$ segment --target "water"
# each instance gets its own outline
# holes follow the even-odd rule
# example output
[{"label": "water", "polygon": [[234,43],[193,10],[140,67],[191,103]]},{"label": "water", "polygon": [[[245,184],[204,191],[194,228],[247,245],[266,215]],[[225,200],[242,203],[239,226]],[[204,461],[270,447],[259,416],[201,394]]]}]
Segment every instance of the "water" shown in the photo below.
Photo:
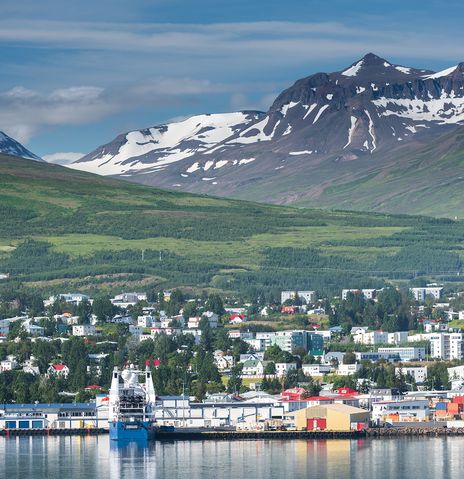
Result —
[{"label": "water", "polygon": [[350,478],[363,479],[416,479],[461,478],[464,464],[463,444],[464,438],[391,438],[362,440],[233,441],[229,442],[195,441],[185,441],[169,443],[154,443],[146,447],[140,447],[135,444],[123,447],[111,445],[107,436],[97,437],[40,437],[0,438],[0,479],[21,479],[145,479],[275,479],[297,478],[326,479]]}]

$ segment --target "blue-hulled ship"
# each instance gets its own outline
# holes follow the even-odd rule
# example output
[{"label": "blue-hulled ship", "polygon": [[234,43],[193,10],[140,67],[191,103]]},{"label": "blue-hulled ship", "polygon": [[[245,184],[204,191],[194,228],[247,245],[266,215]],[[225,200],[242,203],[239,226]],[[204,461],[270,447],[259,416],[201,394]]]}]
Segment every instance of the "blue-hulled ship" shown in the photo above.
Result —
[{"label": "blue-hulled ship", "polygon": [[[153,384],[152,375],[148,367],[143,371],[136,369],[133,364],[121,371],[117,368],[114,369],[109,397],[109,419],[110,439],[123,442],[130,441],[146,441],[154,438],[156,433],[155,414],[155,410],[156,396]],[[145,381],[143,384],[139,382],[141,376],[144,376]]]}]

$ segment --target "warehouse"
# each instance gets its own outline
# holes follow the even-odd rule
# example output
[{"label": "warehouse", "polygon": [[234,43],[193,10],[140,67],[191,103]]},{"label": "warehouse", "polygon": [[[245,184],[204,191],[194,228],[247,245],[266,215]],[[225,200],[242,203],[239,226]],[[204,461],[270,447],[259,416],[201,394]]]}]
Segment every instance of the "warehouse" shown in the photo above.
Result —
[{"label": "warehouse", "polygon": [[294,424],[297,430],[319,430],[342,431],[361,430],[368,426],[370,417],[369,411],[343,404],[327,404],[307,408],[295,412],[290,415],[294,420]]}]

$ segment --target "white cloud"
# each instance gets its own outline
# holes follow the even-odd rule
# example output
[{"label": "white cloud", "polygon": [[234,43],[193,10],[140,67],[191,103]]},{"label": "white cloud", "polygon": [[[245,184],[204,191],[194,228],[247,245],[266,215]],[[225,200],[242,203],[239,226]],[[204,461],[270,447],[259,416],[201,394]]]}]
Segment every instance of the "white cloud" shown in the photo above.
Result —
[{"label": "white cloud", "polygon": [[81,158],[85,155],[84,153],[70,152],[58,152],[60,153],[55,153],[41,156],[46,162],[58,164],[63,165],[67,165]]}]

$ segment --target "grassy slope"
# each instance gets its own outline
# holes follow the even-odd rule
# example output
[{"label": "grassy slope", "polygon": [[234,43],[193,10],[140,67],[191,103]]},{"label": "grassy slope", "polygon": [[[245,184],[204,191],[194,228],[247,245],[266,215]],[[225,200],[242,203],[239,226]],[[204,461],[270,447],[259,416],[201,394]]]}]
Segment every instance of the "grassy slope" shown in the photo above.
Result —
[{"label": "grassy slope", "polygon": [[[401,253],[402,248],[424,240],[428,245],[432,236],[441,244],[449,240],[440,237],[442,228],[433,220],[365,213],[296,209],[164,191],[66,169],[55,165],[43,164],[0,155],[0,215],[3,219],[0,231],[0,272],[9,271],[12,276],[28,284],[49,291],[65,287],[89,290],[96,284],[112,290],[141,287],[167,287],[180,284],[193,287],[228,290],[242,290],[254,285],[267,289],[310,287],[322,290],[339,288],[341,284],[353,287],[367,285],[389,274],[352,273],[371,269],[379,256],[389,258]],[[26,238],[50,242],[53,246],[49,253],[48,264],[37,263],[33,253],[15,257],[15,248]],[[457,252],[464,235],[464,228],[459,222],[446,228],[453,231],[452,240]],[[288,255],[288,263],[278,264],[269,259],[269,251],[279,248],[277,257]],[[298,260],[308,248],[317,256],[312,263]]]},{"label": "grassy slope", "polygon": [[456,131],[442,136],[427,146],[412,154],[397,153],[394,157],[381,162],[375,166],[350,164],[345,167],[351,170],[343,176],[343,171],[337,172],[340,179],[334,179],[332,185],[326,187],[320,196],[313,198],[304,198],[296,203],[301,206],[338,207],[368,211],[381,211],[395,213],[421,214],[439,217],[464,218],[464,196],[461,191],[464,180],[464,127]]}]

